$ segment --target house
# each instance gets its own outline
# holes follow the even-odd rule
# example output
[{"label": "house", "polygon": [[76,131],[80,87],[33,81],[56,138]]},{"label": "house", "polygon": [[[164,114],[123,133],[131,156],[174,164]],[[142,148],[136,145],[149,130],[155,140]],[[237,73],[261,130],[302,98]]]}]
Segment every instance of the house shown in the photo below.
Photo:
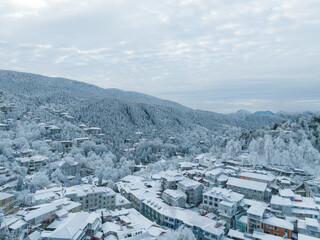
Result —
[{"label": "house", "polygon": [[298,220],[298,232],[305,235],[317,238],[320,238],[320,224],[316,219],[306,218],[304,219]]},{"label": "house", "polygon": [[252,205],[247,211],[247,221],[248,219],[247,226],[247,232],[252,234],[254,231],[255,230],[262,230],[263,228],[263,220],[266,208],[259,204],[255,204],[257,205]]},{"label": "house", "polygon": [[67,157],[63,160],[50,163],[49,168],[53,170],[59,168],[60,168],[63,173],[70,176],[74,176],[78,173],[80,173],[81,168],[79,163],[74,160],[74,159],[70,157]]},{"label": "house", "polygon": [[24,217],[24,219],[28,224],[33,225],[38,225],[46,226],[52,222],[56,217],[56,211],[58,210],[56,206],[52,205],[44,205],[34,210],[29,211]]},{"label": "house", "polygon": [[294,225],[290,222],[287,220],[275,217],[271,217],[263,220],[263,228],[265,233],[288,238],[288,239],[292,239],[292,234],[294,229]]},{"label": "house", "polygon": [[51,231],[43,231],[41,235],[43,239],[52,240],[67,240],[84,239],[87,237],[91,237],[95,235],[101,228],[101,224],[100,215],[96,213],[78,212],[80,213],[74,213],[70,214],[64,221],[55,223],[55,221],[50,228],[55,230]]},{"label": "house", "polygon": [[78,202],[82,204],[82,209],[85,211],[97,209],[101,208],[114,209],[116,208],[116,200],[115,198],[116,194],[112,189],[105,187],[97,187],[93,185],[85,184],[87,185],[76,185],[65,189],[65,197],[69,198],[73,201]]},{"label": "house", "polygon": [[101,133],[102,131],[102,129],[97,127],[91,127],[89,128],[85,128],[84,130],[89,133],[95,135],[97,135]]},{"label": "house", "polygon": [[0,123],[0,130],[6,131],[9,130],[9,125],[8,124]]},{"label": "house", "polygon": [[177,189],[186,194],[187,198],[187,200],[186,200],[188,204],[196,204],[194,205],[201,203],[202,199],[202,195],[203,185],[196,181],[189,179],[185,179],[183,180],[178,182],[177,185]]},{"label": "house", "polygon": [[301,219],[304,218],[310,218],[319,219],[320,217],[319,209],[316,203],[314,198],[302,197],[299,195],[294,195],[293,199],[288,198],[274,195],[271,199],[271,208],[275,210],[280,211],[285,215],[290,216],[294,216]]},{"label": "house", "polygon": [[161,181],[162,188],[163,190],[168,189],[177,189],[177,183],[183,180],[185,178],[179,173],[174,171],[170,171],[170,170],[163,173],[162,172]]},{"label": "house", "polygon": [[244,195],[249,198],[259,200],[265,200],[268,196],[266,192],[267,188],[267,183],[257,182],[253,184],[251,180],[248,180],[230,177],[227,182],[227,188]]},{"label": "house", "polygon": [[78,148],[81,144],[82,143],[86,141],[89,141],[90,139],[91,138],[83,137],[81,138],[75,138],[74,140],[76,144],[76,145]]},{"label": "house", "polygon": [[59,134],[62,130],[62,129],[54,125],[47,126],[49,127],[50,134],[52,135]]},{"label": "house", "polygon": [[184,208],[186,203],[187,197],[187,195],[183,192],[179,190],[166,189],[162,194],[162,199],[168,204],[172,206],[174,206]]},{"label": "house", "polygon": [[180,162],[179,165],[179,169],[182,171],[194,169],[198,167],[199,165],[198,163],[186,162]]},{"label": "house", "polygon": [[24,157],[15,159],[21,164],[19,165],[21,165],[25,167],[30,171],[37,171],[44,167],[48,162],[49,161],[48,157],[40,155],[36,155],[31,157]]},{"label": "house", "polygon": [[60,141],[61,144],[66,148],[71,148],[72,146],[72,141]]},{"label": "house", "polygon": [[3,192],[0,192],[0,207],[5,215],[14,213],[14,195],[12,194],[7,193]]},{"label": "house", "polygon": [[108,213],[111,217],[110,221],[105,222],[102,226],[103,235],[105,239],[109,239],[108,236],[110,236],[110,239],[152,239],[167,231],[162,228],[157,226],[151,221],[136,210],[131,208],[132,209],[126,209],[119,211],[111,211]]}]

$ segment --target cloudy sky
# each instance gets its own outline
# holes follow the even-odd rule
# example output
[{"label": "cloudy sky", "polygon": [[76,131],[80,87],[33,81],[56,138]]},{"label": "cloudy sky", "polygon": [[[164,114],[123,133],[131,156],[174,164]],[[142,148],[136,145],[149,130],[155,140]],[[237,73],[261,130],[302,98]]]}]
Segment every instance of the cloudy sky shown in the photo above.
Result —
[{"label": "cloudy sky", "polygon": [[52,76],[60,76],[79,80],[98,85],[105,88],[117,88],[145,93],[178,102],[193,108],[222,112],[231,112],[241,109],[255,110],[320,111],[320,0],[240,0],[75,0],[0,0],[0,68],[37,73]]}]

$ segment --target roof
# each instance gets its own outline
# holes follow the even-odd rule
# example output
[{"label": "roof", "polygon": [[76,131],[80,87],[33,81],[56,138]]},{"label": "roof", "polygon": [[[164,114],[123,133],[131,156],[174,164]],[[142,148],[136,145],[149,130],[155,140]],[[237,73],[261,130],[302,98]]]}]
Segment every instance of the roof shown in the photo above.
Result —
[{"label": "roof", "polygon": [[290,206],[292,205],[290,199],[281,197],[282,196],[273,195],[270,202],[273,205],[286,206]]},{"label": "roof", "polygon": [[51,205],[48,205],[41,207],[35,210],[33,210],[26,214],[24,218],[27,221],[29,221],[33,219],[46,214],[57,210],[57,208],[55,206]]},{"label": "roof", "polygon": [[253,190],[260,191],[264,192],[265,191],[267,187],[267,183],[257,182],[256,181],[253,185],[252,181],[248,180],[241,179],[237,178],[230,177],[227,183],[227,185],[234,186],[242,188],[249,189]]},{"label": "roof", "polygon": [[88,220],[92,214],[97,214],[95,213],[80,212],[78,213],[70,213],[68,218],[67,220],[62,222],[57,228],[57,229],[50,233],[48,237],[50,238],[57,239],[78,239],[78,238],[83,232],[85,228],[88,224]]},{"label": "roof", "polygon": [[253,215],[257,216],[262,217],[266,209],[267,208],[261,205],[252,205],[247,211],[247,213]]},{"label": "roof", "polygon": [[205,196],[210,196],[221,199],[231,202],[237,202],[243,199],[244,197],[244,195],[231,191],[233,190],[224,189],[226,188],[213,187],[212,189],[208,191],[203,194]]},{"label": "roof", "polygon": [[180,190],[178,190],[166,189],[164,192],[164,194],[166,194],[170,196],[175,199],[180,198],[184,198],[186,199],[187,197],[185,193]]},{"label": "roof", "polygon": [[200,186],[198,185],[202,185],[198,182],[190,179],[185,179],[181,181],[176,185],[181,186],[188,188],[194,188]]},{"label": "roof", "polygon": [[319,238],[315,237],[309,236],[302,234],[299,233],[298,236],[298,240],[319,240]]},{"label": "roof", "polygon": [[0,201],[14,196],[15,195],[7,193],[3,192],[0,192]]},{"label": "roof", "polygon": [[263,223],[266,224],[270,225],[275,226],[286,229],[293,230],[294,228],[293,224],[287,220],[282,219],[275,217],[271,217],[271,218],[265,219],[264,218]]},{"label": "roof", "polygon": [[275,177],[274,176],[264,175],[266,174],[261,174],[250,172],[243,172],[238,175],[240,176],[252,178],[258,179],[260,180],[271,181],[275,180]]}]

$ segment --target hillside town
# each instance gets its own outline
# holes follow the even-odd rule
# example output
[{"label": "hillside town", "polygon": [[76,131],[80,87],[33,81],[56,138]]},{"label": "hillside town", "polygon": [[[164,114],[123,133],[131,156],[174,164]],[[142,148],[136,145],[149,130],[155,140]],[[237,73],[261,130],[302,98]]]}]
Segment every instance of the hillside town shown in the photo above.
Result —
[{"label": "hillside town", "polygon": [[[11,148],[14,157],[7,160],[17,165],[20,171],[25,171],[24,178],[17,176],[14,169],[3,166],[0,168],[1,184],[0,200],[1,216],[1,235],[3,239],[51,240],[66,239],[75,240],[86,239],[103,240],[126,239],[130,240],[147,239],[158,239],[172,231],[184,228],[189,229],[197,240],[278,240],[283,239],[314,240],[320,238],[320,180],[302,169],[285,167],[278,165],[262,166],[249,164],[247,152],[242,152],[233,158],[218,159],[206,154],[201,154],[188,161],[178,161],[175,169],[148,173],[146,164],[130,165],[130,172],[115,182],[96,175],[94,171],[86,166],[70,153],[73,147],[85,148],[85,144],[92,140],[101,145],[101,137],[105,136],[100,127],[88,127],[83,124],[76,127],[83,133],[82,137],[67,140],[61,138],[62,128],[50,123],[42,122],[31,112],[25,112],[19,117],[8,119],[9,113],[14,111],[16,104],[0,106],[3,117],[0,130],[2,136],[14,130],[14,125],[23,122],[34,121],[39,129],[43,129],[43,144],[49,147],[51,155],[32,148],[25,149],[13,144]],[[40,108],[68,121],[72,121],[72,116],[62,111],[43,106]],[[142,131],[135,142],[124,139],[136,146],[141,142]],[[62,181],[53,181],[54,176]],[[54,142],[60,142],[60,149]],[[50,182],[46,176],[51,173]],[[165,165],[167,160],[161,160]]]}]

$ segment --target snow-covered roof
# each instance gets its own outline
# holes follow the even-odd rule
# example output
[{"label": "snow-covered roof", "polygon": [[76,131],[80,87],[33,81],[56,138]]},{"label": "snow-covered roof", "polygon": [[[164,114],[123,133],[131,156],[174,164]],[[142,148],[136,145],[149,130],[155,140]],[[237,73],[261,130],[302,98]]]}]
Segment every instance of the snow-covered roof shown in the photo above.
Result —
[{"label": "snow-covered roof", "polygon": [[264,192],[266,189],[268,184],[260,182],[256,182],[252,183],[252,181],[248,180],[241,179],[237,178],[230,177],[227,183],[227,185],[243,188],[248,189]]},{"label": "snow-covered roof", "polygon": [[275,179],[275,177],[273,176],[271,176],[263,174],[256,173],[250,172],[241,172],[239,175],[239,176],[248,178],[252,178],[266,181],[274,181]]},{"label": "snow-covered roof", "polygon": [[182,187],[189,188],[194,188],[200,186],[198,185],[202,185],[198,182],[193,180],[188,178],[189,179],[185,179],[179,182],[177,185]]},{"label": "snow-covered roof", "polygon": [[288,198],[293,197],[296,195],[291,189],[280,189],[279,191],[279,195],[282,197],[290,197]]},{"label": "snow-covered roof", "polygon": [[97,217],[96,213],[78,212],[80,213],[70,213],[70,214],[67,220],[62,222],[54,231],[50,233],[47,237],[53,239],[78,239],[82,234],[88,224],[88,220],[91,214],[95,214]]},{"label": "snow-covered roof", "polygon": [[112,189],[105,187],[98,187],[94,185],[84,184],[82,185],[76,185],[65,189],[65,196],[75,195],[78,197],[86,196],[89,194],[93,194],[100,193],[106,195],[111,196],[115,195],[115,193]]},{"label": "snow-covered roof", "polygon": [[15,195],[3,192],[0,192],[0,201],[2,201],[3,200],[14,196]]},{"label": "snow-covered roof", "polygon": [[292,205],[290,199],[281,197],[282,196],[273,195],[271,199],[270,203],[274,205],[285,206],[290,206]]},{"label": "snow-covered roof", "polygon": [[166,189],[164,192],[164,194],[166,194],[170,196],[175,199],[181,198],[185,198],[186,199],[187,197],[185,193],[180,190]]},{"label": "snow-covered roof", "polygon": [[267,208],[260,205],[252,205],[247,211],[247,213],[253,215],[257,216],[262,217],[266,209]]},{"label": "snow-covered roof", "polygon": [[210,196],[216,198],[225,200],[231,202],[237,202],[243,199],[244,197],[244,195],[234,192],[231,190],[223,188],[215,187],[213,187],[213,188],[203,194],[205,196]]},{"label": "snow-covered roof", "polygon": [[298,233],[298,240],[319,240],[319,238],[306,235]]},{"label": "snow-covered roof", "polygon": [[48,205],[41,207],[35,210],[33,210],[27,213],[24,217],[25,220],[28,221],[29,221],[36,218],[49,213],[52,212],[54,212],[58,209],[55,206],[51,205]]},{"label": "snow-covered roof", "polygon": [[282,219],[275,217],[271,217],[266,219],[265,220],[264,218],[263,223],[266,224],[279,227],[282,228],[292,230],[294,229],[294,225],[290,222],[287,220]]}]

